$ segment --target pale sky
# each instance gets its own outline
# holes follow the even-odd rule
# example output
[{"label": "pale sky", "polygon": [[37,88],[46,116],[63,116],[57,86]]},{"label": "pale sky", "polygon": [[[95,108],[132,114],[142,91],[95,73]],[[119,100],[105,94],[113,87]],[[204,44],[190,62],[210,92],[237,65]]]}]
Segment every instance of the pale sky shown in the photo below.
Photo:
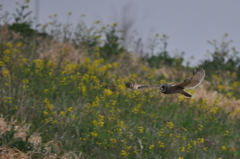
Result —
[{"label": "pale sky", "polygon": [[[38,22],[43,23],[50,22],[49,15],[58,14],[58,21],[67,22],[67,13],[72,12],[70,23],[77,23],[83,13],[87,16],[83,20],[90,25],[96,20],[100,20],[102,25],[110,24],[120,20],[123,13],[124,6],[129,5],[128,15],[130,20],[134,20],[133,30],[137,31],[138,37],[142,38],[144,43],[148,44],[148,40],[156,34],[160,35],[165,34],[169,36],[167,49],[170,53],[179,52],[185,52],[185,57],[189,59],[190,55],[195,57],[195,63],[201,59],[205,59],[207,50],[213,51],[213,47],[206,41],[215,39],[221,41],[224,33],[228,33],[229,35],[228,39],[234,42],[230,45],[235,47],[239,52],[240,46],[240,1],[236,0],[147,0],[68,0],[39,0],[39,11]],[[16,0],[0,0],[0,3],[3,4],[3,10],[13,13],[16,8],[15,4]],[[36,0],[30,0],[30,9],[34,11],[36,10]],[[136,33],[132,31],[132,36],[136,35]]]}]

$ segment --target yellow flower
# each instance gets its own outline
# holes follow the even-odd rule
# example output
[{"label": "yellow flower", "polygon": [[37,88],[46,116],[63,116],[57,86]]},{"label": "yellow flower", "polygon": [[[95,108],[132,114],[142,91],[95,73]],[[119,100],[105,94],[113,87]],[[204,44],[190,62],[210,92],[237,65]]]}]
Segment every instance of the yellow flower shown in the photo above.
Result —
[{"label": "yellow flower", "polygon": [[50,103],[49,99],[46,98],[44,101],[45,104],[49,104]]},{"label": "yellow flower", "polygon": [[175,124],[171,122],[167,122],[166,126],[170,128],[171,129],[173,129],[174,125]]},{"label": "yellow flower", "polygon": [[185,147],[181,147],[180,150],[180,151],[185,152],[186,151]]},{"label": "yellow flower", "polygon": [[10,58],[8,56],[4,56],[3,59],[3,60],[5,63],[9,63],[10,62]]},{"label": "yellow flower", "polygon": [[38,60],[34,60],[34,64],[35,63],[37,68],[42,69],[44,64],[43,65],[43,61],[40,59],[36,59]]},{"label": "yellow flower", "polygon": [[154,148],[156,146],[154,145],[150,145],[149,148],[150,150]]},{"label": "yellow flower", "polygon": [[46,107],[46,109],[51,110],[53,109],[53,105],[52,104],[48,104],[44,107]]},{"label": "yellow flower", "polygon": [[4,66],[4,62],[2,61],[0,61],[0,67],[3,66]]},{"label": "yellow flower", "polygon": [[227,149],[227,147],[226,146],[222,146],[221,149],[221,151],[226,151]]},{"label": "yellow flower", "polygon": [[76,119],[76,116],[74,115],[71,116],[72,119]]},{"label": "yellow flower", "polygon": [[198,130],[200,130],[201,131],[203,127],[203,125],[199,124],[198,125]]},{"label": "yellow flower", "polygon": [[52,121],[52,124],[57,124],[58,122],[59,121],[56,120]]},{"label": "yellow flower", "polygon": [[113,26],[116,27],[119,25],[117,23],[113,23]]},{"label": "yellow flower", "polygon": [[114,68],[117,68],[119,66],[118,62],[115,62],[112,64]]},{"label": "yellow flower", "polygon": [[204,147],[204,149],[203,147],[204,151],[208,151],[208,147]]},{"label": "yellow flower", "polygon": [[99,24],[100,22],[101,21],[97,20],[96,19],[95,24]]},{"label": "yellow flower", "polygon": [[97,137],[98,135],[98,133],[94,132],[90,132],[91,136],[93,137]]},{"label": "yellow flower", "polygon": [[117,142],[116,138],[110,138],[110,140],[112,143],[116,143]]},{"label": "yellow flower", "polygon": [[46,111],[43,111],[44,116],[45,115],[47,115],[50,114]]},{"label": "yellow flower", "polygon": [[12,103],[12,97],[4,97],[4,103],[8,103],[8,104]]},{"label": "yellow flower", "polygon": [[69,107],[67,110],[67,111],[72,112],[73,112],[73,107]]},{"label": "yellow flower", "polygon": [[3,53],[6,55],[8,55],[12,52],[8,49],[7,49],[3,51],[5,52]]},{"label": "yellow flower", "polygon": [[160,148],[161,146],[162,148],[166,146],[165,145],[163,142],[158,142]]},{"label": "yellow flower", "polygon": [[49,92],[49,89],[44,89],[44,92],[45,94]]},{"label": "yellow flower", "polygon": [[17,45],[17,47],[21,47],[22,46],[22,42],[18,42]]},{"label": "yellow flower", "polygon": [[204,143],[204,138],[199,138],[197,139],[199,143]]},{"label": "yellow flower", "polygon": [[124,149],[123,151],[122,149],[121,154],[123,157],[127,157],[128,155],[128,154]]},{"label": "yellow flower", "polygon": [[103,92],[104,96],[110,96],[114,93],[109,89],[104,89],[104,94]]},{"label": "yellow flower", "polygon": [[7,43],[7,47],[12,48],[13,47],[12,43]]},{"label": "yellow flower", "polygon": [[143,133],[144,131],[144,127],[140,126],[139,125],[138,129],[140,133]]},{"label": "yellow flower", "polygon": [[27,84],[29,83],[29,80],[28,79],[24,79],[23,78],[22,83]]},{"label": "yellow flower", "polygon": [[164,136],[164,129],[160,129],[159,133],[158,131],[158,136]]},{"label": "yellow flower", "polygon": [[18,110],[18,108],[19,107],[15,106],[14,105],[13,110]]},{"label": "yellow flower", "polygon": [[224,136],[228,136],[229,135],[229,131],[225,131]]},{"label": "yellow flower", "polygon": [[3,73],[3,75],[7,77],[10,76],[9,70],[4,70]]},{"label": "yellow flower", "polygon": [[5,86],[10,86],[10,84],[8,83],[4,83]]},{"label": "yellow flower", "polygon": [[66,112],[62,111],[59,113],[59,116],[65,116],[66,114]]}]

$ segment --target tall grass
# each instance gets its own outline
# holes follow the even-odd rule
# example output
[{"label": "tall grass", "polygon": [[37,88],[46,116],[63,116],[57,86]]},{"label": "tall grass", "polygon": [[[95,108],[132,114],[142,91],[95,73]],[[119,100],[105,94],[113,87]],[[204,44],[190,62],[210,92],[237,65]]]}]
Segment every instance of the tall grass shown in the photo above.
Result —
[{"label": "tall grass", "polygon": [[[233,65],[230,71],[223,69],[217,73],[205,67],[207,62],[208,66],[217,65],[216,61],[205,61],[202,65],[208,75],[203,82],[195,91],[187,90],[194,95],[190,100],[180,95],[165,95],[154,89],[148,89],[140,91],[130,91],[125,88],[125,82],[131,81],[142,83],[160,84],[166,81],[173,82],[179,82],[192,75],[189,70],[195,69],[185,67],[173,57],[168,56],[166,51],[158,57],[166,58],[161,65],[155,66],[151,64],[155,57],[140,58],[134,56],[120,45],[120,39],[117,34],[117,24],[112,24],[107,32],[99,32],[98,28],[88,28],[94,33],[98,33],[107,37],[105,40],[95,36],[95,34],[77,34],[79,39],[67,38],[63,41],[56,40],[54,35],[47,37],[39,35],[34,35],[34,41],[17,33],[7,26],[1,26],[0,47],[0,105],[1,109],[0,132],[1,157],[44,158],[150,158],[174,158],[178,159],[191,158],[239,158],[240,140],[239,131],[239,92],[236,88],[240,86],[238,72]],[[173,63],[182,67],[179,71],[169,63]]]}]

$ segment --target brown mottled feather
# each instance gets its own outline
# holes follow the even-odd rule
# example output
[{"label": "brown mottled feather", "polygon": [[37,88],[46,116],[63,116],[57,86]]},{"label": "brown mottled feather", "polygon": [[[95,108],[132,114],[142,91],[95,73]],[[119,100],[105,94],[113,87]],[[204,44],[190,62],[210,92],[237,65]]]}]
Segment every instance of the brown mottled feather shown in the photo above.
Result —
[{"label": "brown mottled feather", "polygon": [[184,89],[187,88],[192,89],[196,87],[201,83],[205,76],[205,73],[203,69],[201,68],[199,68],[195,71],[193,71],[193,76],[191,78],[187,79],[180,83],[173,85],[173,88],[180,87]]}]

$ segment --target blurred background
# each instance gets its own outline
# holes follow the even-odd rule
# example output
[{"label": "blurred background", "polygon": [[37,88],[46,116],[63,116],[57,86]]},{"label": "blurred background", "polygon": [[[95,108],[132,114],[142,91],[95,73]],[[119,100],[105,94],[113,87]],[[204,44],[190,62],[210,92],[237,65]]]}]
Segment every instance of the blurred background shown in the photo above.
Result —
[{"label": "blurred background", "polygon": [[[146,52],[152,44],[151,41],[156,34],[162,39],[159,46],[154,49],[153,54],[161,50],[167,50],[170,55],[183,55],[185,59],[191,59],[191,65],[197,65],[199,60],[207,58],[215,48],[211,43],[211,41],[215,40],[221,43],[226,35],[228,35],[228,41],[232,40],[230,46],[240,46],[240,21],[239,17],[240,13],[239,7],[240,3],[239,1],[224,1],[226,0],[212,1],[205,0],[197,1],[186,0],[180,1],[175,1],[171,0],[167,1],[162,0],[158,1],[154,1],[134,0],[130,1],[126,0],[119,1],[115,0],[70,0],[66,1],[62,0],[29,0],[29,10],[33,11],[31,15],[33,19],[35,16],[34,24],[45,24],[52,20],[50,17],[55,17],[58,22],[69,23],[76,25],[82,20],[88,25],[91,26],[95,21],[99,21],[102,26],[116,22],[120,30],[124,30],[125,45],[134,40],[141,44],[141,51]],[[15,12],[16,6],[16,2],[20,3],[23,1],[10,0],[1,0],[0,2],[3,6],[1,13],[2,15],[7,13],[11,14]],[[130,49],[132,46],[128,46]],[[13,19],[8,20],[13,21]]]}]

